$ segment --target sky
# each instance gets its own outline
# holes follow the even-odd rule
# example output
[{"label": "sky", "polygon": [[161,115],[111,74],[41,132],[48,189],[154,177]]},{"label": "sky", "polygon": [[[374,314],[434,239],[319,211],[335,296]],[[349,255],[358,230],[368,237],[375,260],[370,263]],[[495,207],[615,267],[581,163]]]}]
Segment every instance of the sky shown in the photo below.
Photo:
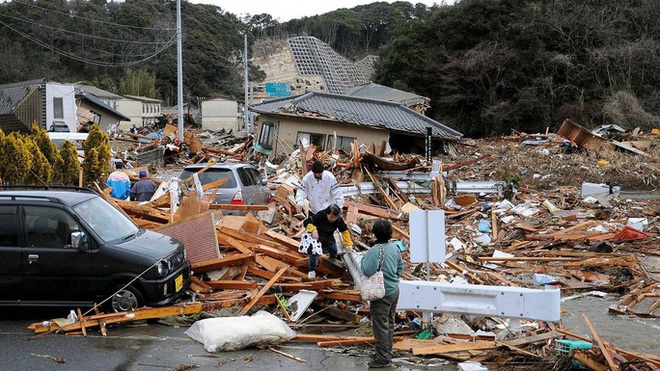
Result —
[{"label": "sky", "polygon": [[[377,0],[188,0],[193,3],[216,5],[228,12],[241,16],[246,13],[251,15],[258,14],[267,13],[280,22],[285,22],[291,19],[300,18],[307,16],[312,16],[325,13],[342,8],[351,8],[360,5],[368,4],[379,1]],[[428,6],[432,6],[435,3],[441,4],[442,0],[414,0],[410,3],[423,3]],[[397,0],[380,0],[392,3]],[[454,3],[450,0],[445,3]]]}]

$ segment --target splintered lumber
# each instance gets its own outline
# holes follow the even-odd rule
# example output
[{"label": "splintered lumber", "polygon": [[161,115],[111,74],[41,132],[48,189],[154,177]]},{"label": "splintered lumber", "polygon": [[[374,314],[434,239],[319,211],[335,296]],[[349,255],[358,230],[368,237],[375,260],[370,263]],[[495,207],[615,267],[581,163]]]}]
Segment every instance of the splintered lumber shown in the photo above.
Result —
[{"label": "splintered lumber", "polygon": [[[83,327],[87,328],[101,326],[102,331],[105,327],[104,325],[126,322],[167,317],[167,316],[186,315],[198,313],[202,310],[202,303],[187,303],[189,304],[155,308],[141,308],[133,311],[96,315],[80,318],[80,320],[71,324],[59,327],[59,330],[66,332],[75,331],[81,331]],[[44,322],[40,322],[29,325],[27,328],[35,333],[49,332],[51,326],[43,326]],[[50,321],[51,325],[57,326],[54,321]]]},{"label": "splintered lumber", "polygon": [[235,249],[244,254],[252,255],[254,253],[249,248],[245,246],[239,241],[219,231],[216,232],[219,242],[224,242]]},{"label": "splintered lumber", "polygon": [[274,248],[264,245],[256,245],[253,250],[256,252],[262,253],[276,259],[287,262],[295,266],[301,264],[303,264],[308,261],[308,258],[302,256],[298,253],[287,252]]},{"label": "splintered lumber", "polygon": [[607,348],[605,343],[601,339],[599,335],[596,331],[586,314],[583,313],[582,315],[586,323],[591,332],[596,344],[599,348],[604,356],[611,371],[615,371],[619,369],[618,368],[614,361],[611,354]]},{"label": "splintered lumber", "polygon": [[192,270],[196,273],[200,273],[209,271],[221,268],[227,266],[244,264],[248,262],[254,261],[254,255],[250,254],[237,254],[221,258],[208,260],[197,263],[192,263]]},{"label": "splintered lumber", "polygon": [[247,232],[240,231],[222,226],[220,226],[219,231],[222,233],[241,241],[253,243],[271,245],[272,241],[262,238],[255,234]]},{"label": "splintered lumber", "polygon": [[348,200],[345,204],[348,207],[353,206],[357,208],[358,212],[369,215],[383,218],[388,219],[400,219],[402,215],[401,213],[394,210],[389,210],[389,209],[372,205],[363,204]]},{"label": "splintered lumber", "polygon": [[492,154],[489,154],[470,160],[462,162],[444,166],[442,166],[442,171],[447,171],[452,170],[468,165],[481,161],[488,158],[492,156]]},{"label": "splintered lumber", "polygon": [[391,199],[386,193],[381,186],[378,180],[374,177],[372,175],[365,166],[363,169],[367,174],[382,196],[390,208],[395,209],[397,209],[397,207]]},{"label": "splintered lumber", "polygon": [[[345,346],[372,344],[376,343],[373,337],[349,337],[351,338],[339,339],[335,340],[321,341],[317,342],[317,346],[320,347]],[[404,338],[400,336],[393,336],[393,342],[399,341]]]},{"label": "splintered lumber", "polygon": [[413,355],[421,355],[442,354],[456,352],[476,350],[494,349],[497,347],[497,343],[494,341],[482,341],[478,342],[472,342],[451,344],[428,346],[429,347],[413,348],[412,351]]},{"label": "splintered lumber", "polygon": [[213,289],[222,290],[249,290],[258,288],[258,285],[256,281],[248,281],[226,280],[211,280],[204,283]]},{"label": "splintered lumber", "polygon": [[573,359],[577,360],[586,366],[591,370],[600,371],[606,371],[610,368],[599,363],[591,358],[587,353],[582,351],[581,349],[577,349],[573,355]]},{"label": "splintered lumber", "polygon": [[299,283],[274,283],[274,286],[280,287],[284,291],[298,291],[304,289],[318,291],[331,287],[337,287],[348,286],[348,284],[342,283],[340,279],[329,279],[327,280],[319,280],[307,282]]},{"label": "splintered lumber", "polygon": [[241,315],[245,315],[256,303],[270,288],[274,284],[275,284],[280,277],[286,270],[286,268],[281,268],[273,277],[259,292],[240,312]]},{"label": "splintered lumber", "polygon": [[223,204],[219,204],[213,203],[209,205],[209,209],[220,210],[226,210],[249,211],[258,211],[269,210],[269,205],[243,205]]},{"label": "splintered lumber", "polygon": [[162,211],[158,209],[148,206],[141,205],[133,202],[120,200],[114,200],[115,202],[124,212],[134,216],[136,216],[146,220],[160,222],[165,223],[169,222],[170,214]]},{"label": "splintered lumber", "polygon": [[340,309],[334,306],[329,306],[329,308],[325,308],[325,313],[332,316],[352,323],[359,324],[363,317],[354,313],[355,312]]},{"label": "splintered lumber", "polygon": [[195,276],[191,276],[190,279],[191,280],[190,287],[191,290],[197,293],[209,293],[211,292],[213,288],[207,284],[197,277]]},{"label": "splintered lumber", "polygon": [[462,275],[463,275],[468,278],[472,281],[479,284],[484,284],[484,281],[480,279],[475,275],[471,273],[465,268],[456,263],[446,260],[445,263],[447,265]]},{"label": "splintered lumber", "polygon": [[264,234],[270,238],[274,241],[283,245],[292,250],[297,252],[300,244],[298,241],[291,238],[280,233],[271,230],[267,230]]}]

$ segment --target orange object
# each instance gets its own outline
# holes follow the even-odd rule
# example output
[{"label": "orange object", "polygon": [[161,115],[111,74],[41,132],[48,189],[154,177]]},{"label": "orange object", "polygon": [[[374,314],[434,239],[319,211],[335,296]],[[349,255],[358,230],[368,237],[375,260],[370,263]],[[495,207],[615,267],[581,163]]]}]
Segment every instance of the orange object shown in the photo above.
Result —
[{"label": "orange object", "polygon": [[614,240],[626,240],[639,239],[648,238],[651,236],[647,234],[632,227],[628,226],[624,226],[622,230],[616,233],[613,237]]}]

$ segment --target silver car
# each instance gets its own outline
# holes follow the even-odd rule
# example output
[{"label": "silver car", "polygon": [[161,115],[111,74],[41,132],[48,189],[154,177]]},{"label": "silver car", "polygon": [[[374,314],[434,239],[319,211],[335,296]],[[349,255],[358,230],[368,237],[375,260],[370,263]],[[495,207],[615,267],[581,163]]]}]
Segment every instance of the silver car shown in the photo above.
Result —
[{"label": "silver car", "polygon": [[[199,178],[202,185],[227,178],[229,180],[221,186],[215,197],[214,202],[220,204],[249,205],[267,205],[271,196],[270,190],[266,186],[267,180],[263,179],[257,168],[252,165],[246,164],[226,164],[216,164],[199,174]],[[186,166],[179,176],[180,179],[184,180],[206,167],[209,164],[198,164]],[[245,212],[226,210],[225,214],[243,215]]]}]

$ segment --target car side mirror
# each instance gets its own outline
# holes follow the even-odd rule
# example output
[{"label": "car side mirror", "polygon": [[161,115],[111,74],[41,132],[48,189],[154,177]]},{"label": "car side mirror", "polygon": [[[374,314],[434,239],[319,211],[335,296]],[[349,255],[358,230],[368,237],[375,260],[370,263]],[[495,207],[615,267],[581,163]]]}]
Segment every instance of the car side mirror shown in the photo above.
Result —
[{"label": "car side mirror", "polygon": [[86,242],[86,236],[84,232],[78,231],[73,231],[75,232],[71,232],[71,238],[72,246],[77,249],[81,250],[85,250]]}]

